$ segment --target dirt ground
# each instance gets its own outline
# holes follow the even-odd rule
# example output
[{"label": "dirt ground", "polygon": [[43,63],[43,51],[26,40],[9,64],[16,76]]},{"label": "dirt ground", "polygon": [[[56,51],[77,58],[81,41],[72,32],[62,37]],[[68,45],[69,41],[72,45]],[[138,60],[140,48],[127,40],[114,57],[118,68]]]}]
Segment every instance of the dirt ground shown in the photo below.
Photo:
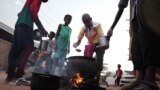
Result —
[{"label": "dirt ground", "polygon": [[0,90],[30,90],[30,87],[28,86],[17,86],[13,84],[15,83],[11,84],[7,84],[4,82],[6,77],[6,75],[4,71],[0,71]]},{"label": "dirt ground", "polygon": [[[16,86],[15,83],[11,84],[8,84],[4,83],[6,76],[6,75],[5,71],[0,71],[0,90],[31,90],[29,86]],[[113,86],[107,87],[103,85],[103,87],[106,87],[106,90],[120,90],[119,87],[115,87]]]}]

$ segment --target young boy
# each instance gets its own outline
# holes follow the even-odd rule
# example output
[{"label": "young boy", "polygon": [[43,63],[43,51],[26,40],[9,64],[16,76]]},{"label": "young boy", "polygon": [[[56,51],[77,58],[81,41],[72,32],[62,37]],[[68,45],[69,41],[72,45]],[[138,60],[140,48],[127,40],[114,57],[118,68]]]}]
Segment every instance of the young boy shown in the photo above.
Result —
[{"label": "young boy", "polygon": [[[56,73],[56,75],[61,76],[62,76],[63,68],[67,53],[71,52],[70,51],[70,42],[71,28],[67,25],[69,25],[72,19],[72,16],[68,14],[66,16],[65,14],[64,20],[64,24],[60,24],[58,27],[56,34],[55,41],[56,46],[55,51],[53,56],[53,60],[54,60],[52,65],[52,69],[50,73],[50,74],[54,74]],[[57,72],[55,72],[56,70]]]},{"label": "young boy", "polygon": [[47,47],[48,58],[46,64],[46,71],[48,74],[51,70],[52,65],[53,61],[51,57],[51,56],[54,51],[56,46],[55,45],[55,40],[52,39],[55,37],[55,33],[51,31],[49,35],[48,34],[49,39],[48,42],[49,40],[48,49]]},{"label": "young boy", "polygon": [[123,73],[122,68],[121,70],[121,65],[119,63],[117,66],[118,69],[116,71],[116,76],[115,74],[116,78],[115,81],[115,85],[119,86],[120,81],[122,77]]},{"label": "young boy", "polygon": [[[55,41],[52,39],[55,37],[55,33],[51,31],[49,35],[48,34],[49,40],[45,41],[48,42],[48,46],[46,50],[41,48],[40,48],[40,51],[38,60],[35,65],[35,72],[48,73],[50,72],[51,66],[53,62],[52,58],[51,60],[51,55],[54,51],[55,47]],[[45,72],[44,71],[43,69],[42,71],[42,67],[41,67],[43,63],[46,59],[46,63],[45,67],[46,65]],[[41,40],[40,47],[41,47],[42,43],[42,42]]]}]

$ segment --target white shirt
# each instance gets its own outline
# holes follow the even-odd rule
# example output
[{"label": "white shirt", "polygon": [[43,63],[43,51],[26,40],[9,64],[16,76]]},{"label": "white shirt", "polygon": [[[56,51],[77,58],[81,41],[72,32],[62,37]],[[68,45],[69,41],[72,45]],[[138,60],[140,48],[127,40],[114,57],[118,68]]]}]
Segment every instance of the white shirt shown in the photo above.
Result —
[{"label": "white shirt", "polygon": [[55,48],[55,40],[47,40],[49,41],[47,50],[47,54],[48,52],[49,54],[52,53]]}]

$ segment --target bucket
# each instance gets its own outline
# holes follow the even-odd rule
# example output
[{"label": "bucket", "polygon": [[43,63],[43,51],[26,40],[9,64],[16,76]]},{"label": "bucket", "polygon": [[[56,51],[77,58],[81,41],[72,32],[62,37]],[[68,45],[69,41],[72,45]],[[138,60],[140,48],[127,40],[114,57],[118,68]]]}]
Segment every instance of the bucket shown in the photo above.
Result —
[{"label": "bucket", "polygon": [[54,76],[37,73],[32,73],[31,81],[31,85],[30,86],[31,90],[59,90],[60,84],[60,77]]},{"label": "bucket", "polygon": [[94,46],[92,45],[85,45],[84,56],[89,57],[93,57],[94,50]]},{"label": "bucket", "polygon": [[48,40],[42,40],[41,45],[41,50],[47,51],[48,46],[49,42]]},{"label": "bucket", "polygon": [[99,39],[99,45],[101,48],[108,49],[109,47],[109,43],[110,37],[108,36],[101,36]]},{"label": "bucket", "polygon": [[42,35],[41,30],[37,29],[33,30],[33,39],[39,41],[42,39]]}]

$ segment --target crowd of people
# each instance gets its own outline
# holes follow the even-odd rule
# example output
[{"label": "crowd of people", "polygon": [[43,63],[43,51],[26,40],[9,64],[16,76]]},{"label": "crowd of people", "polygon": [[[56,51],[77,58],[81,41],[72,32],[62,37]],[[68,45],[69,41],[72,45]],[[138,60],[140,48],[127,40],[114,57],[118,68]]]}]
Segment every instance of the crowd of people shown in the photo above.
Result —
[{"label": "crowd of people", "polygon": [[[72,16],[67,13],[64,17],[64,24],[59,24],[58,28],[56,33],[52,32],[48,35],[47,31],[42,24],[38,16],[39,11],[42,3],[48,2],[48,0],[27,0],[22,10],[18,14],[18,18],[15,27],[14,35],[12,40],[12,44],[10,50],[8,58],[8,67],[6,80],[7,84],[15,79],[20,78],[25,74],[24,71],[25,66],[31,53],[33,52],[34,46],[32,32],[33,34],[33,25],[35,24],[41,32],[43,37],[49,36],[49,42],[48,47],[46,51],[43,51],[40,47],[38,62],[36,62],[36,66],[44,60],[46,60],[46,67],[47,65],[46,72],[48,74],[53,74],[58,73],[57,76],[62,76],[63,68],[66,57],[66,55],[70,53],[70,38],[72,30],[69,26],[72,20]],[[156,68],[159,67],[160,61],[159,62],[160,56],[157,52],[159,52],[160,50],[159,36],[156,35],[152,32],[146,28],[142,26],[139,20],[138,16],[136,12],[139,0],[129,0],[134,4],[131,4],[131,8],[130,28],[131,44],[130,53],[132,57],[131,58],[135,70],[137,70],[136,76],[137,80],[129,85],[122,87],[122,90],[145,90],[145,86],[151,88],[150,90],[159,90],[158,85],[157,87],[155,76]],[[103,57],[106,49],[99,47],[99,41],[100,37],[105,36],[112,37],[114,28],[119,20],[124,10],[128,5],[128,0],[120,0],[118,6],[119,8],[114,21],[110,28],[106,34],[104,34],[101,24],[92,20],[92,17],[88,13],[82,14],[82,21],[84,25],[79,32],[78,39],[73,45],[74,48],[76,48],[80,45],[82,40],[85,35],[88,41],[86,45],[90,45],[94,47],[94,51],[96,54],[96,62],[98,66],[97,79],[99,82],[101,72],[103,68]],[[116,82],[118,86],[122,74],[121,65],[118,65],[118,69],[116,72],[117,77]],[[55,72],[57,68],[58,68],[58,72]]]}]

